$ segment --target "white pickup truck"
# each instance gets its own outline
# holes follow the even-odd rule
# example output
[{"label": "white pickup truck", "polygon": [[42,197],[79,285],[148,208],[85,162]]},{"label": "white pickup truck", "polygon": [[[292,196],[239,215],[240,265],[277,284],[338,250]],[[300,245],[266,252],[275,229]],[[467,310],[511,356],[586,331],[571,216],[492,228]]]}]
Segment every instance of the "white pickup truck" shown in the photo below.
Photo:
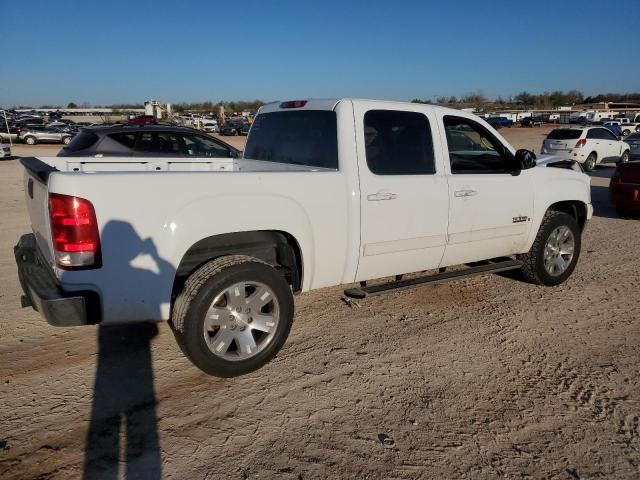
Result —
[{"label": "white pickup truck", "polygon": [[618,123],[621,128],[621,133],[623,137],[625,137],[640,130],[640,114],[636,114],[631,117],[615,118],[612,122]]},{"label": "white pickup truck", "polygon": [[[436,282],[477,274],[517,270],[528,282],[557,286],[570,276],[579,258],[583,228],[592,214],[589,177],[572,169],[550,168],[554,159],[538,159],[528,150],[516,151],[484,121],[470,113],[435,106],[381,101],[341,99],[289,101],[262,106],[251,128],[243,159],[57,158],[24,158],[26,199],[33,229],[14,248],[23,290],[22,305],[36,308],[52,325],[110,324],[141,321],[170,321],[182,351],[203,371],[217,376],[233,376],[252,371],[272,359],[286,340],[294,315],[293,294],[335,285],[361,283],[344,294],[361,298],[423,283]],[[401,275],[432,270],[433,275]]]}]

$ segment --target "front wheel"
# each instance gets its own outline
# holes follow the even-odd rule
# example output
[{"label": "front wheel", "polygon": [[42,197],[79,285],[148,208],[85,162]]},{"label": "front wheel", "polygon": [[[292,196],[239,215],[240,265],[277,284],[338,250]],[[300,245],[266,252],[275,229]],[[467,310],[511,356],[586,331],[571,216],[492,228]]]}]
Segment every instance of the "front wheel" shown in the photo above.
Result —
[{"label": "front wheel", "polygon": [[64,137],[62,140],[62,141],[64,145],[68,145],[70,143],[71,139],[71,137]]},{"label": "front wheel", "polygon": [[182,291],[176,300],[172,317],[173,328],[179,345],[188,358],[205,373],[221,377],[232,377],[248,373],[261,367],[275,356],[286,340],[292,325],[294,310],[293,296],[290,287],[281,275],[271,266],[253,257],[237,255],[222,257],[205,264],[188,278]]},{"label": "front wheel", "polygon": [[558,285],[567,280],[574,270],[578,260],[581,248],[581,233],[575,218],[563,212],[548,211],[543,218],[537,235],[529,252],[519,257],[523,262],[522,273],[526,281],[539,285],[552,286]]},{"label": "front wheel", "polygon": [[34,145],[38,142],[37,141],[35,137],[28,136],[30,137],[26,137],[24,141],[25,141],[26,144],[30,145]]},{"label": "front wheel", "polygon": [[631,131],[627,129],[626,129],[622,131],[622,136],[626,137],[626,136],[630,135]]}]

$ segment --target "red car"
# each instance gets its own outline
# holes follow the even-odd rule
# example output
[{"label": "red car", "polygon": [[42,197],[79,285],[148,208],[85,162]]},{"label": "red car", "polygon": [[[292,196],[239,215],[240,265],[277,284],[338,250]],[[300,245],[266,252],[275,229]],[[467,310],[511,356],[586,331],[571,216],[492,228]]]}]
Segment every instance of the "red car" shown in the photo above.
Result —
[{"label": "red car", "polygon": [[623,214],[633,212],[640,212],[640,161],[629,161],[631,162],[619,163],[611,179],[609,187],[609,200],[616,208],[619,213]]},{"label": "red car", "polygon": [[155,117],[150,115],[141,115],[128,120],[129,123],[138,124],[157,124],[157,121]]}]

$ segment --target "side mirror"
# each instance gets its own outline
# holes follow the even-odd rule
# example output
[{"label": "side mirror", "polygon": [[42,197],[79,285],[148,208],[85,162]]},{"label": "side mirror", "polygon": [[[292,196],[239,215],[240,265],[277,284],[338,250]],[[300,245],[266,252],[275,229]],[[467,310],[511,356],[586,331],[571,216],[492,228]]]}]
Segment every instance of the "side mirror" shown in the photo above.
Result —
[{"label": "side mirror", "polygon": [[516,167],[522,170],[530,169],[536,166],[536,155],[532,151],[525,149],[520,149],[516,151],[515,158]]}]

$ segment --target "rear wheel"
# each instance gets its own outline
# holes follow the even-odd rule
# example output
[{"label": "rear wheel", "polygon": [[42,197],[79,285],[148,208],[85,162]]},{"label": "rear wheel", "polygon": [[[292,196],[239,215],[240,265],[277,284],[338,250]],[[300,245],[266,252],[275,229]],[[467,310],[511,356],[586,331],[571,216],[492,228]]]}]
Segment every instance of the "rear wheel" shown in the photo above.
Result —
[{"label": "rear wheel", "polygon": [[37,139],[35,137],[29,136],[24,139],[24,140],[26,144],[30,145],[34,145],[37,143]]},{"label": "rear wheel", "polygon": [[525,279],[531,283],[548,286],[558,285],[564,282],[572,273],[577,263],[581,248],[581,235],[579,227],[575,219],[566,213],[554,211],[548,211],[543,218],[536,238],[529,252],[519,257],[523,262],[522,273]]},{"label": "rear wheel", "polygon": [[620,158],[620,162],[623,163],[625,163],[629,161],[629,156],[630,154],[628,150],[624,151]]},{"label": "rear wheel", "polygon": [[627,129],[626,129],[622,131],[622,136],[623,136],[627,137],[626,136],[630,135],[631,131]]},{"label": "rear wheel", "polygon": [[173,328],[180,347],[189,359],[205,373],[222,377],[233,377],[253,371],[264,365],[276,355],[287,338],[293,321],[294,305],[291,289],[282,276],[272,267],[252,257],[238,255],[222,257],[207,263],[188,278],[182,291],[176,300],[172,317]]},{"label": "rear wheel", "polygon": [[585,171],[592,171],[595,167],[597,159],[597,156],[595,152],[591,152],[585,161],[584,166]]},{"label": "rear wheel", "polygon": [[71,137],[64,137],[62,140],[63,144],[68,145],[70,143],[71,139]]}]

